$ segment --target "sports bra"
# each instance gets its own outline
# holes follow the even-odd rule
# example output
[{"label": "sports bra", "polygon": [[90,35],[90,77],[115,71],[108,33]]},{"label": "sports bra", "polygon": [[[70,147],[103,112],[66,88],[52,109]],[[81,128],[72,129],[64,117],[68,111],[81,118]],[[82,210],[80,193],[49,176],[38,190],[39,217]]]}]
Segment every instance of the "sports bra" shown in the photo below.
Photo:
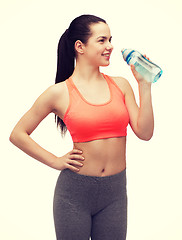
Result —
[{"label": "sports bra", "polygon": [[90,103],[84,98],[75,85],[71,77],[65,81],[66,82],[69,94],[69,105],[64,116],[63,120],[72,138],[73,142],[86,142],[101,139],[118,137],[127,136],[127,126],[129,122],[129,115],[125,104],[125,100],[124,95],[118,86],[112,78],[102,73],[103,76],[107,82],[110,92],[110,99],[106,103],[100,104],[94,104]]}]

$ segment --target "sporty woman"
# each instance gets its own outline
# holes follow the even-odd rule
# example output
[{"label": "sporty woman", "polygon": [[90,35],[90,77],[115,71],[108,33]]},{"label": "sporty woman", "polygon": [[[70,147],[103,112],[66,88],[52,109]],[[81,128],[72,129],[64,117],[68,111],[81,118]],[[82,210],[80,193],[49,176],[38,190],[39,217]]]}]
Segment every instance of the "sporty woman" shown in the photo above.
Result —
[{"label": "sporty woman", "polygon": [[[138,83],[140,100],[139,107],[136,102],[133,91],[127,80],[122,77],[111,77],[100,72],[100,66],[108,66],[113,48],[111,42],[112,38],[109,27],[105,20],[92,15],[83,15],[74,19],[61,37],[58,46],[58,59],[56,79],[56,84],[50,86],[39,96],[33,105],[18,122],[12,132],[10,138],[11,142],[30,156],[47,165],[60,171],[55,190],[54,201],[54,217],[57,240],[88,240],[90,236],[92,240],[126,240],[127,218],[126,164],[126,139],[128,122],[138,138],[148,140],[153,136],[154,123],[151,99],[151,84],[135,71],[135,67],[131,65],[131,70]],[[51,112],[55,114],[57,125],[61,127],[62,135],[69,129],[73,142],[73,149],[63,156],[56,156],[43,148],[30,137],[31,134],[43,119]]]}]

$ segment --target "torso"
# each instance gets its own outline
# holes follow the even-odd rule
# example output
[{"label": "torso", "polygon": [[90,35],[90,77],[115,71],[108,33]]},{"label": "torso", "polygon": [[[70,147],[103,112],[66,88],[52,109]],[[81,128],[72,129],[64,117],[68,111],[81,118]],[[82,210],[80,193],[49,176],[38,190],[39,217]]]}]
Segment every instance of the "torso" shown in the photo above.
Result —
[{"label": "torso", "polygon": [[118,138],[112,138],[90,141],[92,142],[78,143],[74,143],[74,147],[83,151],[83,155],[85,158],[83,167],[80,167],[80,171],[77,173],[81,174],[95,176],[103,176],[112,175],[120,172],[126,168],[126,159],[125,155],[126,143],[126,137],[122,137]]},{"label": "torso", "polygon": [[[95,176],[103,176],[112,175],[120,172],[126,168],[126,137],[116,137],[118,138],[113,138],[94,140],[94,141],[78,143],[74,143],[74,148],[82,150],[84,158],[85,158],[83,167],[80,167],[80,171],[77,173],[80,174]],[[65,82],[61,82],[63,83],[56,84],[60,91],[59,97],[56,98],[55,107],[54,113],[58,115],[62,120],[69,104],[69,95],[67,87]],[[99,94],[98,95],[98,101],[103,102],[109,100],[110,94],[108,91],[108,87],[106,83],[102,84],[101,88],[102,90],[102,100]],[[125,87],[124,80],[121,82],[122,78],[112,78],[117,84],[119,86],[123,93],[125,93]],[[90,99],[85,95],[85,99],[92,101],[93,97],[92,95]],[[82,92],[86,92],[87,91],[79,90]],[[94,93],[94,89],[92,88],[92,89]],[[95,97],[97,94],[94,94]],[[94,97],[95,101],[97,100]],[[97,90],[98,92],[98,87]]]}]

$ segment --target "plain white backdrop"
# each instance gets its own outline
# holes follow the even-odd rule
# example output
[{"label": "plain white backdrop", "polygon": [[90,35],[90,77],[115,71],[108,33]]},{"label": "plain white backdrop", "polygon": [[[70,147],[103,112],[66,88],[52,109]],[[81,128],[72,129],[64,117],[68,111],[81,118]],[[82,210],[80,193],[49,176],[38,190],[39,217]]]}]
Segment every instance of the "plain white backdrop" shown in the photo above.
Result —
[{"label": "plain white backdrop", "polygon": [[[121,53],[121,48],[132,48],[147,54],[148,57],[162,68],[164,72],[159,81],[152,86],[152,92],[155,121],[155,130],[153,138],[148,142],[140,141],[128,126],[127,150],[128,226],[127,240],[182,240],[181,224],[182,220],[182,194],[181,190],[182,176],[182,146],[181,142],[182,130],[181,96],[182,82],[181,72],[182,40],[181,28],[182,22],[182,6],[180,0],[150,1],[145,0],[115,1],[97,0],[87,1],[79,0],[75,1],[41,0],[5,0],[0,3],[1,10],[0,15],[0,27],[1,31],[0,44],[0,82],[1,92],[0,96],[1,112],[0,136],[1,140],[0,187],[0,239],[7,240],[54,240],[55,236],[52,212],[52,202],[55,185],[59,172],[42,164],[25,154],[9,142],[9,136],[14,126],[21,117],[32,105],[38,96],[47,88],[54,83],[56,71],[57,51],[57,45],[60,37],[73,19],[79,15],[88,13],[97,15],[106,19],[111,29],[113,40],[114,50],[112,54],[110,66],[102,69],[103,72],[112,76],[122,76],[128,79],[134,90],[138,102],[138,89],[137,84],[129,68],[122,58]],[[72,143],[69,134],[63,140],[54,122],[54,115],[50,114],[47,118],[43,120],[31,136],[36,141],[45,148],[56,155],[60,156],[72,149]]]}]

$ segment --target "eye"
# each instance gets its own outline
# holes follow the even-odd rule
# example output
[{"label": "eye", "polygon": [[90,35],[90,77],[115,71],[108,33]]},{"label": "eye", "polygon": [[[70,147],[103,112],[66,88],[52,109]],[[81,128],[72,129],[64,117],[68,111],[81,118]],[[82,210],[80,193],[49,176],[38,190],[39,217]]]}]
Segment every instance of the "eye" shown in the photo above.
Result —
[{"label": "eye", "polygon": [[99,42],[104,43],[105,40],[104,39],[100,39]]},{"label": "eye", "polygon": [[99,38],[98,42],[101,43],[105,43],[103,42],[109,41],[111,44],[112,36],[109,38],[105,37]]}]

